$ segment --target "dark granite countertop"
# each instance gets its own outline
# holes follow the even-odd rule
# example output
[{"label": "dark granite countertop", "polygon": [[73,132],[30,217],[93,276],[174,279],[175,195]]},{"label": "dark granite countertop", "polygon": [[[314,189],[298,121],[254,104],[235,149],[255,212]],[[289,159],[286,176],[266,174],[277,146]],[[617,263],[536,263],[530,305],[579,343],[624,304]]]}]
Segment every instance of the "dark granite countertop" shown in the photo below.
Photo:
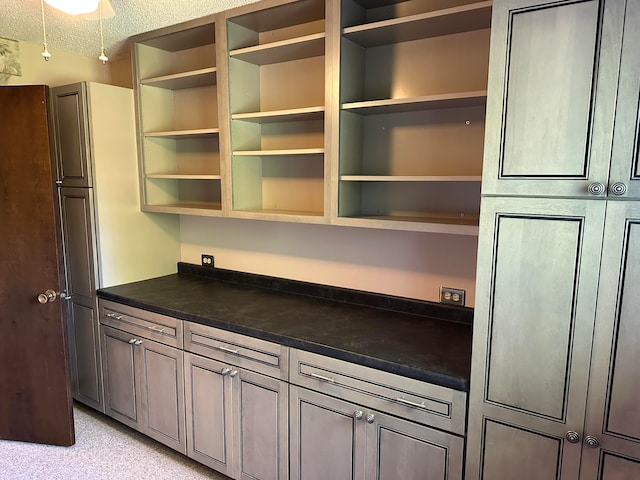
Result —
[{"label": "dark granite countertop", "polygon": [[[98,290],[99,297],[162,314],[231,331],[352,362],[458,390],[468,391],[471,353],[471,309],[448,309],[437,304],[286,280],[215,269],[204,270],[198,266],[181,263],[177,274]],[[457,320],[442,320],[442,316]],[[373,307],[363,303],[378,305]]]}]

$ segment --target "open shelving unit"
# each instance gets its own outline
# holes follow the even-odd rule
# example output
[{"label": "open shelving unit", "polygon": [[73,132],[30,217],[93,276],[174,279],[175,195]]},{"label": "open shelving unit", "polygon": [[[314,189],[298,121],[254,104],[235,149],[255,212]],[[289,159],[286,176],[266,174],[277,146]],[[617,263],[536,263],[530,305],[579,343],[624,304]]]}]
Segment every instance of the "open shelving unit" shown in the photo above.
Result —
[{"label": "open shelving unit", "polygon": [[179,26],[165,28],[137,36],[132,39],[138,120],[142,210],[146,211],[211,215],[220,215],[222,211],[221,161],[220,156],[215,24],[212,16],[189,23],[189,27]]},{"label": "open shelving unit", "polygon": [[281,219],[289,221],[327,222],[327,207],[326,181],[329,170],[325,160],[325,105],[326,61],[325,2],[321,0],[299,0],[295,1],[273,1],[257,11],[254,6],[234,10],[226,19],[228,58],[230,129],[230,162],[232,201],[231,215],[239,217]]},{"label": "open shelving unit", "polygon": [[344,225],[477,235],[480,197],[491,9],[491,1],[475,2],[461,0],[458,6],[428,10],[439,2],[341,0],[340,131],[338,174],[338,211],[336,223]]}]

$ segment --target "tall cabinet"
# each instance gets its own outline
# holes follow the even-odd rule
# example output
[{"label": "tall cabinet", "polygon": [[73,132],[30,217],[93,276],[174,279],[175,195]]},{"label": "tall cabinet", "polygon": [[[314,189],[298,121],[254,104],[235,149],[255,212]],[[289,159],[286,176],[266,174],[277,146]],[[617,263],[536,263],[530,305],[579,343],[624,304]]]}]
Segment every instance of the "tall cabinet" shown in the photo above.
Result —
[{"label": "tall cabinet", "polygon": [[63,243],[67,298],[64,308],[68,334],[73,395],[75,399],[104,412],[97,300],[95,293],[97,288],[173,273],[179,256],[178,223],[176,218],[144,214],[139,211],[133,95],[130,89],[88,82],[52,88],[56,153],[57,181]]},{"label": "tall cabinet", "polygon": [[466,479],[587,479],[628,480],[640,478],[640,388],[636,370],[640,360],[640,304],[637,293],[640,277],[639,101],[640,97],[640,3],[633,0],[590,0],[543,2],[528,0],[494,1],[483,178],[466,471]]}]

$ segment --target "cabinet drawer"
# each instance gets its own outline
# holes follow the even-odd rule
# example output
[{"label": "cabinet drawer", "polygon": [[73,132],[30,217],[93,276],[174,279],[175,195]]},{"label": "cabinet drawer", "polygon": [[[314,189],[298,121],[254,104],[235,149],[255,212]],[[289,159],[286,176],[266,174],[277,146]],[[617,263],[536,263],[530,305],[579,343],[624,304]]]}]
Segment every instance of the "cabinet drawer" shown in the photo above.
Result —
[{"label": "cabinet drawer", "polygon": [[184,349],[200,355],[261,373],[266,375],[288,381],[288,347],[274,343],[196,323],[185,322],[185,330]]},{"label": "cabinet drawer", "polygon": [[372,408],[420,423],[455,433],[464,436],[466,409],[466,392],[459,391],[332,358],[291,348],[290,359],[290,383],[295,384]]},{"label": "cabinet drawer", "polygon": [[101,324],[110,326],[134,335],[157,341],[161,343],[179,348],[183,346],[182,320],[124,305],[115,302],[99,299],[100,322]]}]

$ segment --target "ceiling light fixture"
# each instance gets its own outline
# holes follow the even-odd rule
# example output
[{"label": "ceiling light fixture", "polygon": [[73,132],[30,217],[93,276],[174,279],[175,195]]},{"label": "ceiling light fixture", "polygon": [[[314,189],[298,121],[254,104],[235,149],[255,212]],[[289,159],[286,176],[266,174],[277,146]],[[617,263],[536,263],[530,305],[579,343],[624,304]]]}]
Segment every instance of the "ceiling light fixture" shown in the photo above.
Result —
[{"label": "ceiling light fixture", "polygon": [[107,19],[115,14],[108,0],[41,0],[42,23],[43,35],[43,50],[41,55],[47,62],[52,56],[48,50],[47,41],[45,19],[45,10],[44,5],[45,1],[49,5],[66,13],[74,15],[79,14],[85,14],[85,18],[90,19],[95,19],[95,16],[86,14],[98,13],[100,34],[100,42],[101,46],[98,58],[104,65],[108,60],[104,45],[103,22],[103,3],[106,1],[107,10],[106,15]]},{"label": "ceiling light fixture", "polygon": [[47,4],[66,13],[74,15],[80,14],[84,14],[96,11],[100,0],[45,0]]}]

